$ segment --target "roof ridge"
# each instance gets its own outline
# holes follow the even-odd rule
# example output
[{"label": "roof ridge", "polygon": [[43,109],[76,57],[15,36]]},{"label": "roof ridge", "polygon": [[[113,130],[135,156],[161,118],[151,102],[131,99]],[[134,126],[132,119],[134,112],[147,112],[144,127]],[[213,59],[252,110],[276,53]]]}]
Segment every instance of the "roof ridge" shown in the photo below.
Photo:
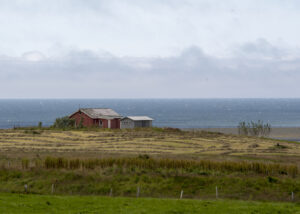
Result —
[{"label": "roof ridge", "polygon": [[120,115],[112,109],[110,108],[80,108],[79,111],[81,111],[86,114],[90,117],[96,119],[94,118],[108,117],[112,117],[121,118],[121,115]]}]

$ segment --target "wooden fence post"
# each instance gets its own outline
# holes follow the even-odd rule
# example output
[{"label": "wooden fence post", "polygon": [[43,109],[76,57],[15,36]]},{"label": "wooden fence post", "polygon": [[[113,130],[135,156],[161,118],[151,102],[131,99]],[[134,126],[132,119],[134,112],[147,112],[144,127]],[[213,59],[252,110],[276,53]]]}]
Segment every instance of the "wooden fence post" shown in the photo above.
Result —
[{"label": "wooden fence post", "polygon": [[184,198],[183,197],[183,190],[181,190],[180,199]]},{"label": "wooden fence post", "polygon": [[110,190],[109,196],[112,197],[112,193],[113,191],[111,187]]},{"label": "wooden fence post", "polygon": [[292,190],[291,196],[291,200],[294,201],[294,192]]},{"label": "wooden fence post", "polygon": [[140,187],[138,185],[137,190],[136,198],[137,197],[138,198],[140,194]]},{"label": "wooden fence post", "polygon": [[51,192],[53,195],[54,191],[54,184],[52,184],[51,188]]},{"label": "wooden fence post", "polygon": [[218,187],[216,185],[216,199],[218,199]]},{"label": "wooden fence post", "polygon": [[28,193],[28,185],[26,184],[24,185],[25,193]]}]

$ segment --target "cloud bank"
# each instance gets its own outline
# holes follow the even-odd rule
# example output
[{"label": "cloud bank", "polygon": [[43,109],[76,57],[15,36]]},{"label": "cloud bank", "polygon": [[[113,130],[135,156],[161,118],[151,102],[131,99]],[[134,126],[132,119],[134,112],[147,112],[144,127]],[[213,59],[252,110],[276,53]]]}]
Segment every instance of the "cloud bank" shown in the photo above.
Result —
[{"label": "cloud bank", "polygon": [[27,52],[20,57],[12,57],[4,56],[0,57],[0,89],[2,98],[134,98],[185,98],[262,97],[299,97],[300,65],[300,58],[295,55],[296,50],[282,50],[278,47],[272,45],[265,40],[260,39],[254,42],[242,45],[229,57],[217,57],[206,54],[201,48],[194,46],[186,49],[176,56],[166,57],[120,57],[107,53],[100,53],[87,50],[73,50],[62,56],[47,57],[38,51]]}]

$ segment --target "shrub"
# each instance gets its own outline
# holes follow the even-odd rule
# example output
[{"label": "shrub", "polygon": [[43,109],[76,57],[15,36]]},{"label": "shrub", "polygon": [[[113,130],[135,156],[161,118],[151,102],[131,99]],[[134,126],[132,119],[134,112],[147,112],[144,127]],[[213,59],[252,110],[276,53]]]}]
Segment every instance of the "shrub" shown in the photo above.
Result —
[{"label": "shrub", "polygon": [[38,128],[40,128],[41,130],[42,126],[42,122],[40,121],[38,124]]},{"label": "shrub", "polygon": [[68,116],[64,116],[66,117],[57,118],[54,123],[52,127],[55,128],[63,129],[66,128],[71,128],[75,127],[75,121],[74,119],[70,119]]},{"label": "shrub", "polygon": [[268,182],[271,183],[277,183],[278,179],[270,176],[268,176]]}]

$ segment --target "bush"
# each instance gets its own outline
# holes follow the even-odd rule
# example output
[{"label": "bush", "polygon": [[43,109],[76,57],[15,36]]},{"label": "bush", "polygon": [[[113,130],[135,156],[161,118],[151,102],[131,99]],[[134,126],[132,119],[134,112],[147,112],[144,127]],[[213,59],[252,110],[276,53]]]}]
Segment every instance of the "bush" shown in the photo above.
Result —
[{"label": "bush", "polygon": [[38,124],[38,128],[42,128],[42,123],[41,120]]},{"label": "bush", "polygon": [[70,119],[68,116],[64,116],[66,117],[57,118],[54,123],[52,127],[55,128],[63,129],[66,128],[71,128],[75,127],[75,121],[74,119]]}]

